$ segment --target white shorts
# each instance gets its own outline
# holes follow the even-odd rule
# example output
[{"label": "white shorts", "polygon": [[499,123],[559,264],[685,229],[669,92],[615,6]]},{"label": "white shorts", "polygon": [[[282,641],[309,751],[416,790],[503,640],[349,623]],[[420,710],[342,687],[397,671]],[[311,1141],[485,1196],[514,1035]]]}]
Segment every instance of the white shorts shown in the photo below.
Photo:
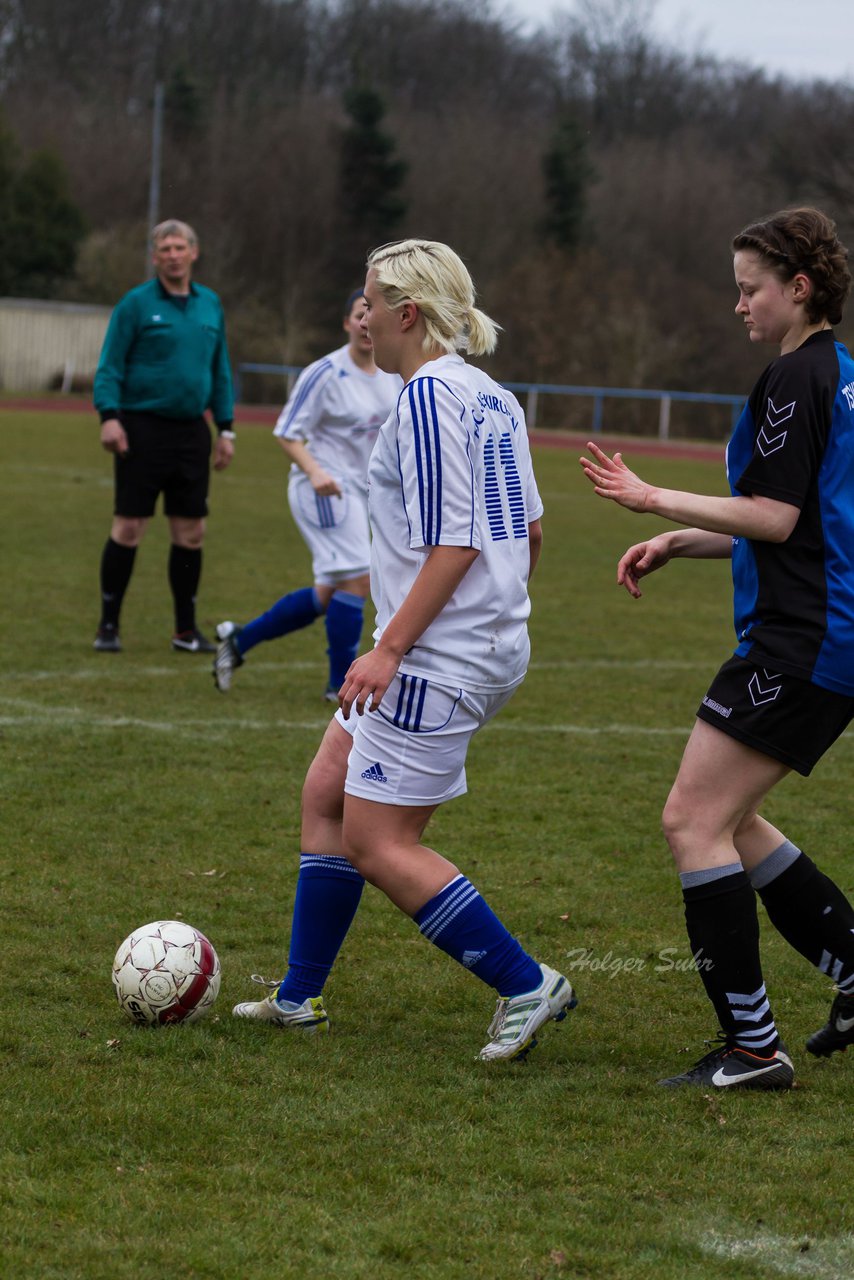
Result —
[{"label": "white shorts", "polygon": [[502,709],[519,685],[487,693],[444,687],[422,677],[398,673],[385,695],[380,710],[359,715],[353,709],[347,721],[339,708],[334,717],[353,737],[345,785],[345,793],[380,803],[408,806],[438,804],[463,794],[467,791],[465,764],[469,742],[476,731]]},{"label": "white shorts", "polygon": [[343,492],[341,497],[318,497],[305,473],[298,471],[290,475],[288,486],[288,501],[295,522],[312,555],[314,583],[333,585],[341,580],[368,573],[370,566],[370,533],[366,497],[346,480],[339,480]]}]

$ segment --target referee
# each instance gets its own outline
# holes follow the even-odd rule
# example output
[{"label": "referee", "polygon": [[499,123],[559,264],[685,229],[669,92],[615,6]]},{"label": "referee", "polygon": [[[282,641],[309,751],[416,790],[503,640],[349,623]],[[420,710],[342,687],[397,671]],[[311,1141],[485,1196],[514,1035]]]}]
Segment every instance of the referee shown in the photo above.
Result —
[{"label": "referee", "polygon": [[215,470],[227,468],[233,457],[233,396],[222,306],[216,294],[190,278],[199,251],[196,233],[186,223],[168,219],[150,233],[154,278],[128,292],[113,310],[94,381],[94,401],[101,420],[101,445],[114,456],[115,498],[113,523],[100,560],[101,616],[93,647],[100,652],[120,652],[119,623],[121,606],[133,569],[136,553],[161,492],[172,538],[167,572],[174,602],[175,624],[171,647],[178,652],[211,653],[217,648],[196,628],[195,601],[201,574],[212,438],[204,412],[210,408],[218,433],[212,456]]}]

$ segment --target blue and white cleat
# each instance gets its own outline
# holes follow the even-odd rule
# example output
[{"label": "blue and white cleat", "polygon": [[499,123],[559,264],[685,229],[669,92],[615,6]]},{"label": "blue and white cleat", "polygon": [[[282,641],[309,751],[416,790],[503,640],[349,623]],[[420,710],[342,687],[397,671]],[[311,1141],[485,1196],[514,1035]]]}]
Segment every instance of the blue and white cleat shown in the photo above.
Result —
[{"label": "blue and white cleat", "polygon": [[568,1012],[576,1006],[577,1000],[567,977],[542,964],[541,971],[543,976],[541,984],[533,991],[513,997],[499,997],[496,1011],[488,1030],[489,1041],[477,1056],[481,1061],[518,1060],[537,1044],[535,1036],[539,1028],[549,1020],[562,1021]]},{"label": "blue and white cleat", "polygon": [[234,672],[245,662],[238,646],[238,638],[241,628],[231,621],[225,621],[217,625],[216,632],[218,643],[213,664],[213,675],[216,686],[220,692],[226,693],[230,689]]},{"label": "blue and white cleat", "polygon": [[308,1034],[329,1033],[329,1020],[321,997],[307,998],[300,1006],[290,1002],[281,1002],[276,999],[275,991],[280,985],[280,981],[269,981],[253,973],[252,980],[275,990],[262,1001],[238,1003],[233,1009],[233,1016],[264,1022],[269,1025],[299,1030]]}]

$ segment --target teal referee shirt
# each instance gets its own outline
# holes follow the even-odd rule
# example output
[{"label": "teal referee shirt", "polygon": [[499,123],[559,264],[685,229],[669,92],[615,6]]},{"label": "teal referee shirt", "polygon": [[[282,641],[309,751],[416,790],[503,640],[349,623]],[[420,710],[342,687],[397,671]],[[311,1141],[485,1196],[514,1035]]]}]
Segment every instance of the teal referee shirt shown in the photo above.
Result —
[{"label": "teal referee shirt", "polygon": [[94,402],[102,420],[116,415],[119,410],[141,411],[176,419],[196,419],[209,408],[219,429],[229,426],[233,419],[233,388],[226,342],[223,310],[219,298],[212,290],[191,281],[189,296],[173,298],[156,277],[129,291],[116,305],[107,330],[94,383]]}]

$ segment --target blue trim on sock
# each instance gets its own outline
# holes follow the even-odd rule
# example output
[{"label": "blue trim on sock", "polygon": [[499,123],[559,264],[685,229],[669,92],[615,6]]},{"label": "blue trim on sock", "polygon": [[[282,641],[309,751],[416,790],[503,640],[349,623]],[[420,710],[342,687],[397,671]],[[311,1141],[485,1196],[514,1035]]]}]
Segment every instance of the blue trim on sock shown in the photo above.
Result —
[{"label": "blue trim on sock", "polygon": [[415,914],[413,920],[427,939],[503,996],[510,997],[527,993],[539,987],[543,979],[541,967],[509,932],[478,892],[463,875],[458,875]]},{"label": "blue trim on sock", "polygon": [[333,594],[332,599],[357,608],[363,612],[365,601],[363,597],[355,593],[346,591],[342,589],[336,589]]},{"label": "blue trim on sock", "polygon": [[338,590],[332,596],[326,613],[325,624],[328,642],[327,652],[329,659],[329,687],[338,690],[345,678],[348,669],[357,656],[364,622],[364,600],[354,593]]}]

